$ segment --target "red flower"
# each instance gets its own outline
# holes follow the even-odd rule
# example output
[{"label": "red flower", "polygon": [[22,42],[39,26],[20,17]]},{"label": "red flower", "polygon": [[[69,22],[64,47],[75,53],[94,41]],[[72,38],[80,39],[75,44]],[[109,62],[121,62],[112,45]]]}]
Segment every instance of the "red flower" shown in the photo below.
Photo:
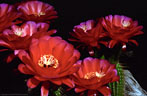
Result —
[{"label": "red flower", "polygon": [[[69,86],[70,87],[74,87],[74,85],[72,81],[68,78],[68,75],[72,74],[78,70],[79,65],[74,64],[79,58],[80,57],[80,53],[76,50],[74,48],[72,45],[63,40],[59,37],[53,37],[45,36],[39,39],[34,39],[31,44],[29,51],[30,54],[29,54],[22,50],[18,52],[18,54],[19,58],[26,64],[20,64],[18,67],[18,68],[22,73],[27,74],[34,75],[34,77],[30,78],[27,83],[28,87],[33,88],[37,86],[41,81],[48,83],[48,85],[44,84],[41,89],[43,93],[44,92],[46,93],[48,92],[47,89],[49,86],[49,81],[53,83],[58,85],[65,84]],[[43,96],[49,96],[47,95],[40,95]]]},{"label": "red flower", "polygon": [[18,11],[22,12],[22,14],[21,18],[27,21],[31,21],[42,22],[49,22],[49,20],[57,18],[57,12],[55,11],[54,10],[53,6],[50,5],[42,2],[40,1],[30,1],[23,3],[19,5],[17,9],[18,9]]},{"label": "red flower", "polygon": [[87,90],[89,90],[89,92],[93,91],[97,91],[96,90],[100,92],[105,96],[110,96],[111,94],[111,90],[105,85],[111,82],[114,82],[119,80],[119,77],[117,75],[117,70],[115,69],[115,65],[111,64],[106,60],[93,58],[89,57],[86,58],[82,61],[84,62],[79,61],[76,63],[81,64],[81,66],[78,72],[74,73],[72,77],[74,81],[75,84],[77,85],[75,89],[76,92],[81,92]]},{"label": "red flower", "polygon": [[[71,38],[68,40],[72,41],[79,42],[83,44],[84,47],[85,46],[94,47],[98,47],[99,49],[99,43],[102,43],[106,45],[106,42],[102,41],[99,40],[105,36],[105,34],[102,27],[100,23],[97,23],[92,20],[88,20],[88,21],[80,23],[80,25],[75,26],[73,30],[75,32],[71,33],[70,34],[75,38]],[[82,46],[82,45],[78,45],[81,46]]]},{"label": "red flower", "polygon": [[[8,5],[8,4],[3,3],[1,4],[0,5],[0,32],[1,32],[6,28],[7,28],[13,24],[14,24],[14,22],[13,21],[17,19],[20,15],[20,14],[16,12],[16,11],[12,5]],[[17,23],[19,22],[15,22],[15,25]]]},{"label": "red flower", "polygon": [[110,15],[108,16],[107,16],[104,18],[103,19],[102,23],[104,27],[108,32],[109,36],[112,40],[109,43],[109,48],[113,48],[117,43],[121,43],[123,46],[124,48],[126,45],[126,43],[131,42],[137,45],[139,44],[136,42],[137,41],[130,38],[137,35],[143,34],[143,32],[139,30],[143,29],[142,28],[142,26],[138,26],[138,22],[136,21],[134,21],[130,18],[125,16],[119,15],[113,15],[115,16]]},{"label": "red flower", "polygon": [[37,23],[30,21],[29,21],[24,24],[20,26],[15,25],[11,26],[11,29],[8,29],[4,30],[2,34],[0,34],[0,45],[3,46],[7,47],[13,50],[23,49],[27,50],[28,49],[31,42],[32,38],[38,38],[45,35],[50,35],[56,32],[56,30],[52,30],[48,32],[47,33],[49,26],[49,25],[45,23]]}]

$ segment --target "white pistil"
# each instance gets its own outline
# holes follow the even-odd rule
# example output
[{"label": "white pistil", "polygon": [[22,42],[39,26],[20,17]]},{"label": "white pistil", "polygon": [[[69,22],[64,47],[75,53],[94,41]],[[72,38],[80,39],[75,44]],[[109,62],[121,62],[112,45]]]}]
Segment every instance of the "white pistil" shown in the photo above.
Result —
[{"label": "white pistil", "polygon": [[24,30],[21,28],[17,28],[14,32],[15,35],[20,36],[22,35]]},{"label": "white pistil", "polygon": [[84,79],[90,79],[94,77],[96,77],[101,78],[105,76],[106,75],[102,72],[98,73],[99,72],[90,72],[86,74],[85,73]]},{"label": "white pistil", "polygon": [[128,21],[123,21],[122,23],[123,27],[127,27],[130,26],[130,22]]}]

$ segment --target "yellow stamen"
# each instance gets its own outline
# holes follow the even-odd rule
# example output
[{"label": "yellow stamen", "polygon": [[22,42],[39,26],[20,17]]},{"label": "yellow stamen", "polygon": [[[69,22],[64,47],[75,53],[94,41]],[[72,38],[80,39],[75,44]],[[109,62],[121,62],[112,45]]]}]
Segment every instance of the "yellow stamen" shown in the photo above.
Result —
[{"label": "yellow stamen", "polygon": [[39,62],[38,60],[38,65],[41,67],[50,67],[57,68],[59,64],[57,59],[52,55],[44,55],[41,57],[40,58]]},{"label": "yellow stamen", "polygon": [[85,73],[84,79],[90,79],[95,77],[100,78],[104,77],[105,75],[102,71],[101,73],[95,72],[90,72],[86,74]]},{"label": "yellow stamen", "polygon": [[20,36],[22,35],[24,30],[21,28],[17,28],[14,32],[15,35]]},{"label": "yellow stamen", "polygon": [[45,13],[43,12],[38,12],[40,13],[36,13],[33,15],[40,17],[41,15],[45,15]]}]

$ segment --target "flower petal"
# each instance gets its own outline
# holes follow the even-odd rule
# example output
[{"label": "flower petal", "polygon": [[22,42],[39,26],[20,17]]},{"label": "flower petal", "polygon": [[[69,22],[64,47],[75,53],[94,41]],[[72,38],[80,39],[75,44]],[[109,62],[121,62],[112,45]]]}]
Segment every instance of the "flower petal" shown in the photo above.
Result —
[{"label": "flower petal", "polygon": [[63,78],[62,81],[62,83],[72,88],[75,86],[75,85],[71,79],[69,78]]},{"label": "flower petal", "polygon": [[109,87],[105,86],[101,87],[97,90],[100,92],[105,96],[111,96],[111,91]]},{"label": "flower petal", "polygon": [[57,85],[61,85],[62,84],[61,79],[57,78],[59,79],[52,79],[48,80],[55,84]]},{"label": "flower petal", "polygon": [[80,87],[76,87],[75,90],[76,94],[77,93],[87,90],[84,88]]},{"label": "flower petal", "polygon": [[7,58],[6,62],[9,63],[16,57],[14,54],[10,54]]},{"label": "flower petal", "polygon": [[30,75],[35,74],[33,72],[26,67],[27,66],[23,64],[19,64],[18,66],[18,70],[23,73],[26,74],[32,74]]},{"label": "flower petal", "polygon": [[49,92],[49,82],[43,82],[41,88],[41,96],[48,96]]},{"label": "flower petal", "polygon": [[28,78],[27,85],[29,88],[34,88],[41,82],[39,81],[33,77],[29,79]]}]

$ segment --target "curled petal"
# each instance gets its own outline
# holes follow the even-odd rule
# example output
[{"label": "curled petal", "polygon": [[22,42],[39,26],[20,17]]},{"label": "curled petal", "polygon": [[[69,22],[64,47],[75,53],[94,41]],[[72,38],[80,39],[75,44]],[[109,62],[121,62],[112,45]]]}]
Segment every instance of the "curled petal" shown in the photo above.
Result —
[{"label": "curled petal", "polygon": [[41,88],[41,96],[48,96],[49,92],[49,82],[43,82]]},{"label": "curled petal", "polygon": [[5,40],[0,40],[0,44],[1,46],[10,47],[10,44],[4,41]]},{"label": "curled petal", "polygon": [[6,62],[9,63],[16,57],[14,54],[10,54],[7,58]]},{"label": "curled petal", "polygon": [[112,39],[109,43],[109,46],[107,47],[112,48],[115,46],[116,43],[117,45],[117,41],[113,40]]},{"label": "curled petal", "polygon": [[129,42],[131,42],[135,44],[137,47],[138,45],[138,44],[136,40],[129,40]]},{"label": "curled petal", "polygon": [[41,82],[39,81],[33,77],[29,79],[28,78],[27,85],[29,88],[34,88]]},{"label": "curled petal", "polygon": [[25,74],[32,74],[30,75],[35,74],[30,70],[28,69],[26,65],[22,64],[19,64],[18,69],[19,71]]},{"label": "curled petal", "polygon": [[28,53],[27,52],[23,50],[19,50],[18,55],[18,56],[25,64],[29,64],[30,63],[29,60],[30,62],[30,57]]}]

